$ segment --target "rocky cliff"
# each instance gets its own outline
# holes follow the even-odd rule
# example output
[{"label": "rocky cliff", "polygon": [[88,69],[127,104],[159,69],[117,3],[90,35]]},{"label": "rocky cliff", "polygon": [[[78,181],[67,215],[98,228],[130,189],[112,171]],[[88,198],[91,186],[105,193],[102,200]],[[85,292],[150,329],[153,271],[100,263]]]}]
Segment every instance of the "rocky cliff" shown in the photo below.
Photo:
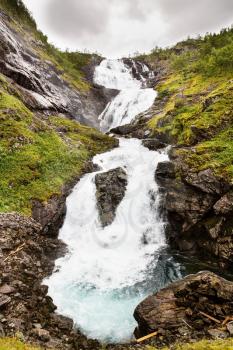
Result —
[{"label": "rocky cliff", "polygon": [[162,143],[173,145],[170,151],[170,159],[173,164],[160,164],[156,174],[156,181],[160,183],[162,198],[161,208],[168,222],[167,229],[167,237],[172,246],[186,252],[200,254],[202,258],[215,257],[222,266],[232,266],[233,250],[232,192],[233,174],[232,169],[233,159],[232,144],[233,113],[232,104],[233,100],[232,69],[232,47],[233,30],[223,30],[220,34],[208,35],[200,39],[191,39],[180,43],[170,49],[156,49],[149,55],[143,55],[136,58],[147,63],[154,71],[154,85],[159,94],[151,109],[137,117],[135,121],[128,125],[118,127],[112,131],[119,135],[132,136],[144,139],[144,144],[155,149]]},{"label": "rocky cliff", "polygon": [[42,286],[42,280],[52,272],[54,259],[65,252],[65,247],[56,238],[66,210],[65,201],[71,189],[83,173],[92,171],[92,165],[88,162],[95,154],[108,150],[117,145],[117,141],[101,133],[92,126],[98,126],[97,117],[111,96],[99,87],[93,85],[92,78],[95,65],[101,61],[100,57],[89,54],[61,52],[47,42],[47,38],[37,30],[35,23],[21,2],[0,0],[0,174],[0,337],[20,334],[24,339],[59,349],[76,348],[81,344],[92,347],[94,342],[88,343],[87,339],[78,332],[74,332],[72,321],[54,314],[56,307],[47,295],[47,289]]},{"label": "rocky cliff", "polygon": [[[97,115],[116,92],[103,89],[92,83],[94,67],[101,61],[101,57],[89,54],[61,52],[47,42],[47,38],[37,30],[36,25],[20,1],[12,0],[0,0],[0,174],[0,261],[0,337],[7,335],[38,343],[48,348],[65,349],[98,349],[102,347],[98,342],[86,339],[79,331],[74,331],[72,321],[55,313],[56,307],[47,295],[47,289],[41,285],[44,278],[52,271],[54,259],[65,252],[65,246],[55,238],[65,213],[65,199],[83,172],[92,170],[92,165],[88,162],[94,154],[110,149],[118,144],[114,139],[102,134],[92,127],[98,127]],[[170,162],[159,164],[155,176],[161,190],[161,212],[168,219],[167,236],[171,246],[190,253],[217,258],[222,266],[231,266],[233,253],[232,232],[232,163],[232,30],[228,30],[219,35],[182,43],[169,50],[155,50],[152,54],[138,57],[134,74],[136,79],[141,62],[145,62],[155,73],[143,72],[149,86],[155,86],[159,94],[151,109],[137,118],[132,124],[114,129],[117,134],[142,138],[145,146],[151,149],[158,149],[170,144]],[[143,335],[160,327],[158,344],[169,343],[175,339],[178,333],[186,339],[191,338],[190,329],[194,329],[195,337],[223,335],[230,336],[231,328],[217,329],[213,317],[221,322],[232,313],[232,284],[212,274],[208,273],[190,277],[161,291],[140,304],[135,313],[139,326],[137,335]],[[114,208],[108,208],[113,199],[110,192],[100,208],[108,217],[103,223],[111,222],[110,212],[115,211],[127,183],[124,171],[117,175],[102,174],[121,187],[121,193],[117,195]],[[134,345],[107,345],[108,349],[135,349]],[[212,319],[200,317],[200,311],[212,315]],[[168,315],[168,319],[158,318],[157,314]],[[132,60],[125,60],[126,65],[132,66]],[[144,345],[137,345],[136,349],[145,349]],[[104,179],[97,180],[101,188]]]}]

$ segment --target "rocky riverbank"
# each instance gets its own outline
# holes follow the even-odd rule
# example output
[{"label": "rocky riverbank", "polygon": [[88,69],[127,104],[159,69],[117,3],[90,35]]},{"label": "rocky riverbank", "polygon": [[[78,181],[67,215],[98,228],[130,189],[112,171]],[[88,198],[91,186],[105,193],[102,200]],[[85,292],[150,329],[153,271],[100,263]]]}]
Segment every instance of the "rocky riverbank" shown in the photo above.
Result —
[{"label": "rocky riverbank", "polygon": [[196,275],[192,275],[188,276],[182,280],[174,283],[163,289],[154,295],[147,298],[136,308],[134,315],[139,325],[135,331],[136,337],[141,337],[156,331],[158,332],[157,337],[152,341],[154,345],[172,344],[178,341],[183,342],[203,338],[224,338],[231,337],[233,333],[232,313],[233,311],[232,306],[233,283],[223,279],[212,273],[208,272],[201,272]]},{"label": "rocky riverbank", "polygon": [[[57,239],[58,231],[63,222],[66,209],[65,201],[71,190],[82,174],[92,171],[92,165],[84,166],[93,155],[108,150],[117,145],[117,141],[75,121],[98,127],[99,123],[97,117],[106,105],[117,92],[97,86],[92,83],[94,68],[103,59],[99,56],[79,53],[62,53],[49,44],[43,34],[37,31],[35,24],[23,26],[1,7],[0,14],[0,84],[0,149],[1,171],[0,188],[1,194],[0,237],[0,336],[15,336],[46,347],[64,350],[101,349],[102,345],[97,341],[88,339],[78,330],[70,319],[56,314],[56,307],[42,284],[44,278],[52,274],[55,259],[67,252],[64,244]],[[231,168],[231,156],[223,150],[230,149],[232,138],[232,80],[229,74],[216,75],[214,82],[194,74],[188,70],[177,75],[171,65],[169,56],[139,57],[137,62],[125,58],[124,63],[133,69],[134,78],[145,78],[148,86],[156,86],[160,94],[151,109],[140,115],[130,124],[111,130],[118,135],[143,139],[143,144],[151,150],[157,150],[171,144],[170,161],[159,164],[155,174],[155,180],[160,186],[161,201],[160,206],[161,214],[168,219],[166,231],[169,244],[185,253],[199,255],[204,260],[207,256],[216,258],[222,268],[231,267],[233,256],[232,227],[233,202]],[[233,288],[231,283],[207,271],[184,279],[149,297],[136,308],[135,315],[139,325],[135,333],[137,337],[156,330],[159,335],[147,343],[160,346],[173,343],[178,339],[183,341],[203,338],[228,337],[233,333],[231,319],[226,319],[233,314],[232,306]],[[124,196],[128,178],[122,168],[96,176],[98,206],[103,226],[110,224],[113,220],[117,207]],[[108,350],[145,349],[144,344],[106,345]],[[180,55],[190,49],[182,46],[173,50]],[[154,69],[153,74],[144,67],[143,72],[141,62]]]}]

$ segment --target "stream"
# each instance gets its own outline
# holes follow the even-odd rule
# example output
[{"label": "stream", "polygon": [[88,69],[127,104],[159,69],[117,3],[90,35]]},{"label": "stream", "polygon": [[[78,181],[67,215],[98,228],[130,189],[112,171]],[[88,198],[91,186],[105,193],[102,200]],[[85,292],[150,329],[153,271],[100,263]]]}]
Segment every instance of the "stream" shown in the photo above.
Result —
[{"label": "stream", "polygon": [[[161,288],[170,282],[182,277],[183,272],[181,266],[167,250],[164,232],[164,223],[160,217],[158,208],[159,202],[158,187],[154,179],[155,170],[159,162],[168,160],[167,149],[158,152],[149,150],[143,146],[140,140],[122,138],[118,147],[109,152],[95,156],[92,162],[99,167],[97,172],[84,175],[74,188],[71,194],[67,199],[67,212],[63,226],[60,231],[59,238],[67,244],[69,253],[56,261],[54,272],[45,282],[49,288],[49,294],[53,299],[58,308],[58,312],[73,319],[77,327],[88,337],[97,339],[103,342],[126,342],[131,339],[136,323],[133,317],[134,310],[138,303],[151,293]],[[133,76],[130,68],[124,65],[122,60],[104,60],[95,70],[95,82],[107,88],[119,90],[119,94],[108,104],[100,116],[101,128],[105,132],[113,127],[128,123],[134,119],[137,114],[146,110],[152,105],[156,96],[155,90],[144,87],[144,79],[137,80]],[[124,198],[117,209],[116,216],[112,224],[104,228],[100,225],[95,195],[96,189],[94,180],[97,173],[105,172],[121,166],[127,173],[128,183]]]}]

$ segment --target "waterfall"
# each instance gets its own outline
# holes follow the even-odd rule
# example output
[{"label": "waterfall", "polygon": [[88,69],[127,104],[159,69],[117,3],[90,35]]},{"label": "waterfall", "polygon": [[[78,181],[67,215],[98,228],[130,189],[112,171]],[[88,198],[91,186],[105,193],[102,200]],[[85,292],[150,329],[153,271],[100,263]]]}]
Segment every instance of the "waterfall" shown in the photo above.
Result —
[{"label": "waterfall", "polygon": [[[150,108],[154,101],[157,94],[155,90],[151,88],[144,88],[145,79],[139,71],[140,80],[133,78],[132,70],[125,65],[122,60],[106,60],[108,59],[102,61],[100,65],[96,69],[94,77],[95,83],[106,88],[119,90],[119,94],[109,103],[99,117],[101,130],[105,132],[110,130],[110,129],[120,125],[124,125],[129,123],[139,114]],[[141,64],[141,72],[148,72],[148,66]],[[135,63],[133,60],[133,67],[136,72],[138,70]]]},{"label": "waterfall", "polygon": [[[67,199],[67,212],[63,226],[60,231],[59,236],[67,245],[69,253],[64,257],[57,260],[54,272],[45,282],[49,288],[49,294],[53,299],[58,308],[58,312],[72,318],[79,329],[89,337],[98,339],[105,342],[122,342],[130,340],[136,325],[133,316],[133,312],[138,303],[149,294],[158,289],[171,280],[178,277],[179,269],[171,260],[163,257],[163,249],[166,245],[163,228],[164,224],[158,214],[158,187],[154,179],[157,163],[169,159],[166,150],[158,152],[149,150],[143,146],[140,140],[132,139],[120,139],[119,147],[109,152],[95,156],[93,162],[99,167],[97,172],[84,175]],[[128,183],[124,197],[117,209],[115,218],[112,224],[103,229],[99,220],[95,192],[95,177],[97,173],[105,172],[121,166],[127,173]],[[105,60],[96,70],[95,80],[107,87],[129,90],[138,88],[137,95],[141,88],[141,83],[133,78],[128,68],[123,65],[122,61],[111,61]],[[125,114],[133,114],[137,107],[131,110],[131,91],[128,95],[128,105],[120,109],[118,122],[126,121]],[[121,92],[112,103],[120,105]],[[133,104],[144,104],[139,97]]]}]

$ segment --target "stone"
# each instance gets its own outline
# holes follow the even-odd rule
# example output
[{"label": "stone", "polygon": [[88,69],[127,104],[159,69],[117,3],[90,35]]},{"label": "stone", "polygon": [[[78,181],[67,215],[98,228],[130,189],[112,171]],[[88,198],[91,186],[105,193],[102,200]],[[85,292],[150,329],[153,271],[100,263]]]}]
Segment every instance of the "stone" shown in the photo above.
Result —
[{"label": "stone", "polygon": [[2,294],[0,294],[0,309],[4,307],[8,304],[10,303],[11,299],[10,297]]},{"label": "stone", "polygon": [[51,337],[49,331],[46,330],[41,328],[36,328],[32,331],[33,335],[34,335],[39,339],[44,342],[46,342],[50,341]]},{"label": "stone", "polygon": [[155,174],[156,178],[175,178],[175,167],[174,163],[173,163],[169,161],[159,162]]},{"label": "stone", "polygon": [[100,173],[95,176],[96,191],[97,207],[98,208],[100,221],[103,227],[110,225],[113,221],[115,217],[116,211],[118,206],[124,197],[126,189],[127,183],[127,175],[124,169],[120,168],[116,168],[111,170],[107,172]]},{"label": "stone", "polygon": [[224,181],[221,181],[216,178],[211,169],[208,169],[201,171],[198,173],[189,173],[185,175],[184,180],[189,184],[204,192],[209,194],[220,195],[224,193],[228,188],[229,185],[225,184]]},{"label": "stone", "polygon": [[0,338],[5,337],[5,334],[3,326],[0,321]]},{"label": "stone", "polygon": [[222,339],[227,338],[227,333],[218,329],[210,329],[209,328],[208,333],[213,339]]},{"label": "stone", "polygon": [[142,140],[142,142],[143,146],[148,148],[149,150],[156,151],[159,149],[166,147],[166,144],[162,142],[155,138],[148,138],[150,139],[146,139]]},{"label": "stone", "polygon": [[222,197],[216,202],[214,206],[214,210],[217,215],[221,215],[232,214],[233,212],[233,191],[230,191]]},{"label": "stone", "polygon": [[226,325],[228,331],[232,337],[233,335],[233,322],[231,322],[227,323],[227,327]]},{"label": "stone", "polygon": [[0,294],[10,294],[14,292],[15,292],[15,288],[12,287],[6,284],[0,287]]},{"label": "stone", "polygon": [[[209,330],[216,336],[224,337],[227,332],[221,332],[217,334],[213,327],[217,324],[199,313],[202,312],[211,315],[221,321],[225,320],[225,315],[231,315],[233,312],[232,297],[233,299],[233,283],[222,278],[211,272],[204,271],[194,275],[190,275],[179,281],[171,284],[155,294],[148,297],[138,305],[133,315],[138,323],[135,333],[136,337],[143,336],[160,329],[165,330],[164,338],[168,343],[175,339],[178,332],[181,336],[185,336],[186,332],[186,326],[191,329],[192,335],[198,338],[209,335]],[[183,331],[185,326],[185,333]]]}]

